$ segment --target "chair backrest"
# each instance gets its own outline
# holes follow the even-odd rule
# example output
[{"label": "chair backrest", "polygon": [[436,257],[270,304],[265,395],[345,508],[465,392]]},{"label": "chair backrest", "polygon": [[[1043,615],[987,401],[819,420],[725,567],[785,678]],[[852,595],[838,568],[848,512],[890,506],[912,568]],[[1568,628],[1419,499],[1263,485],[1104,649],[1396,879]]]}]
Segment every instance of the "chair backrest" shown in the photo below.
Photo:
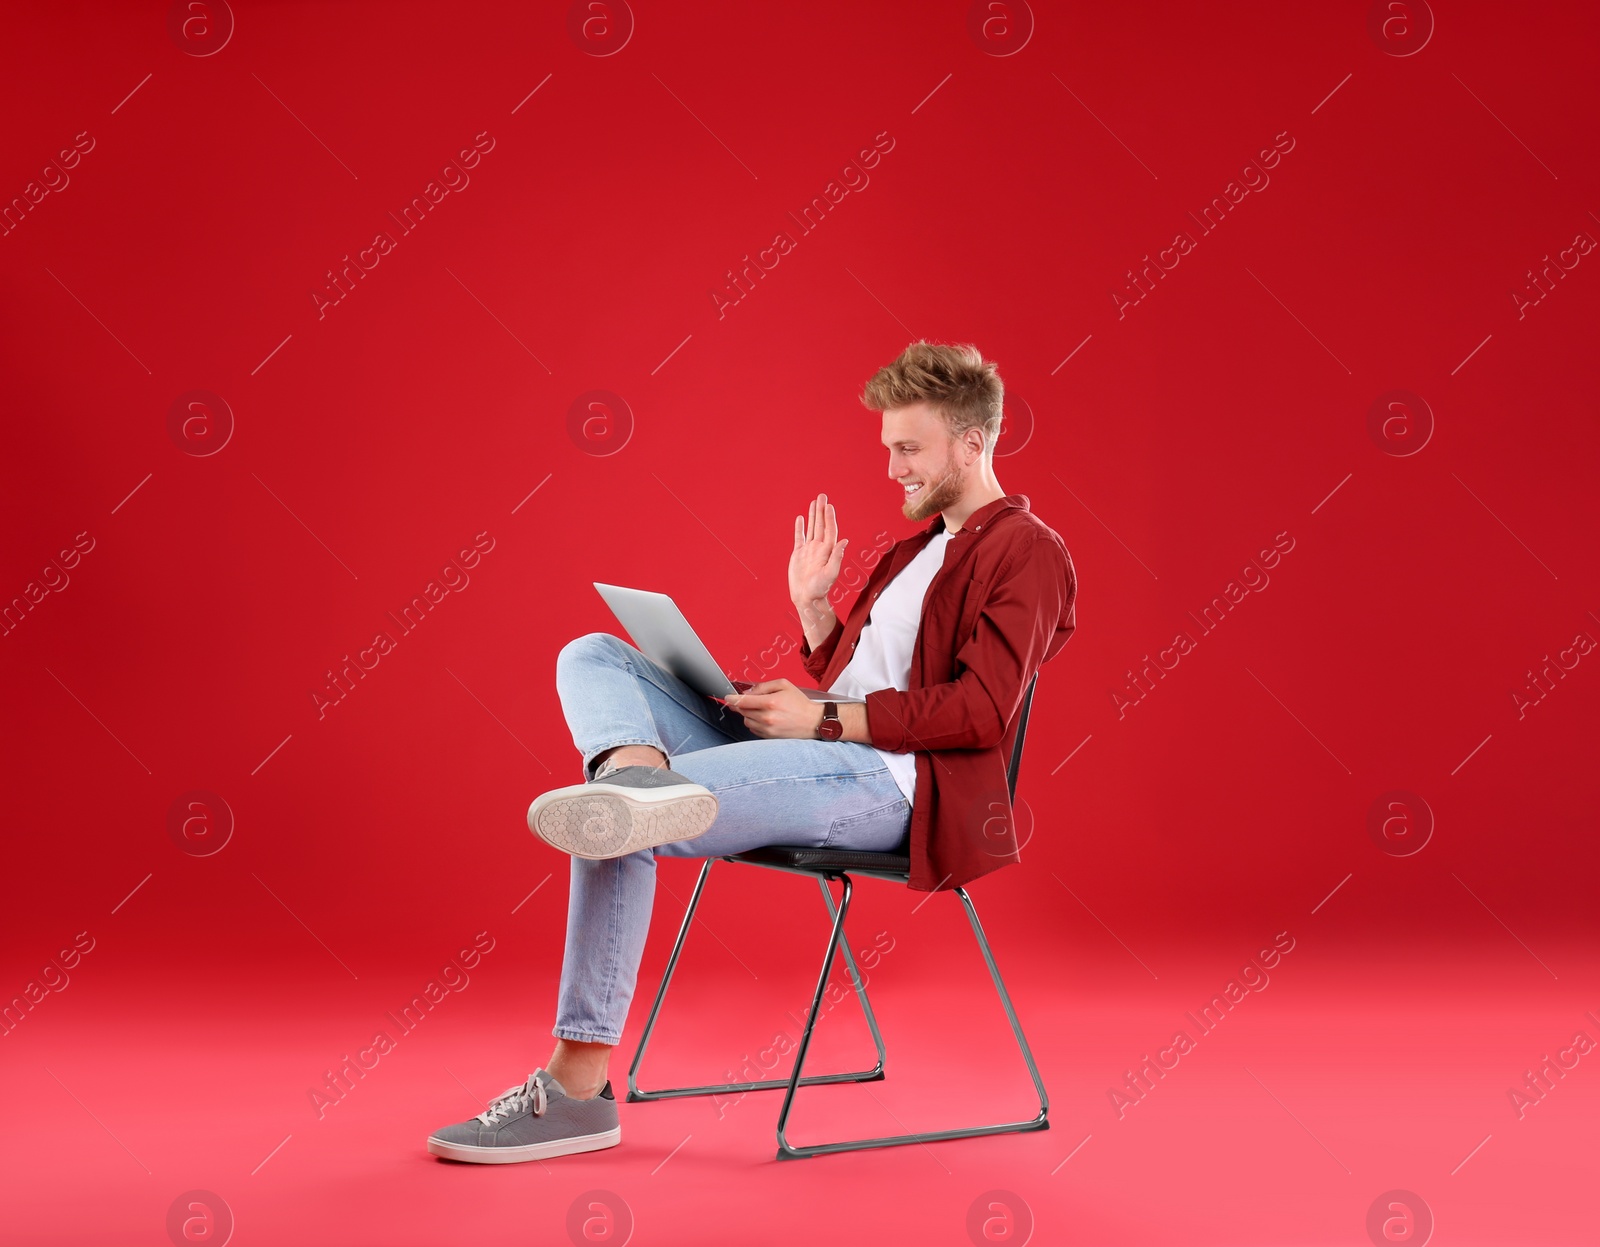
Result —
[{"label": "chair backrest", "polygon": [[1038,676],[1037,670],[1031,680],[1020,708],[1016,734],[1011,756],[1007,768],[1008,786],[1010,800],[1014,803],[1018,774],[1031,705]]},{"label": "chair backrest", "polygon": [[[1014,803],[1017,780],[1028,720],[1038,675],[1036,671],[1028,686],[1020,708],[1016,735],[1007,768],[1008,788],[1010,800]],[[909,853],[910,829],[895,852],[902,855]]]}]

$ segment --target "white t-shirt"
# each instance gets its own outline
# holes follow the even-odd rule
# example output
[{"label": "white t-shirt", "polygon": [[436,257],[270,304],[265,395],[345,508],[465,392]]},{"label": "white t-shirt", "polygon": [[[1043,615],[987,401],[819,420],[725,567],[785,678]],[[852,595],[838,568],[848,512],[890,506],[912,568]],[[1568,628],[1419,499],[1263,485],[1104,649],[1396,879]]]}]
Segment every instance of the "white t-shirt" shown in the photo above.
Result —
[{"label": "white t-shirt", "polygon": [[[908,691],[910,666],[926,590],[942,565],[951,533],[942,530],[882,589],[861,632],[853,656],[828,691],[845,696],[864,697],[869,692],[892,687],[902,692]],[[915,798],[915,752],[895,753],[877,749],[909,803]]]}]

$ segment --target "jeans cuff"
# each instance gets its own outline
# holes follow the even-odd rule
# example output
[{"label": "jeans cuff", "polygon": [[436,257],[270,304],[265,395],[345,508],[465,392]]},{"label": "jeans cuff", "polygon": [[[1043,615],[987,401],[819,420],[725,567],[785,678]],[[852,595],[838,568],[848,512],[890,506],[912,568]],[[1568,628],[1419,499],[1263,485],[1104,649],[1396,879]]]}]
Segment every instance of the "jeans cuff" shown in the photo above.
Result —
[{"label": "jeans cuff", "polygon": [[592,779],[592,766],[595,758],[611,749],[634,745],[650,746],[659,750],[671,763],[665,745],[656,738],[632,738],[612,741],[591,751],[582,758],[582,771],[586,781]]},{"label": "jeans cuff", "polygon": [[620,1045],[620,1036],[608,1036],[590,1032],[579,1031],[558,1026],[553,1028],[552,1033],[556,1038],[574,1042],[595,1043],[616,1047]]}]

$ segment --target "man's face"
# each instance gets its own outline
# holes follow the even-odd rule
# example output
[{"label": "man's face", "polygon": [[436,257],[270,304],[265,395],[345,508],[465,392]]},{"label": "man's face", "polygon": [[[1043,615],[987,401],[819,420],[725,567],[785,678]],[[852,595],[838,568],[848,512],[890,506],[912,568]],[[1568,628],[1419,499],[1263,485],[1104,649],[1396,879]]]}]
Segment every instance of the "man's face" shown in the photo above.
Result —
[{"label": "man's face", "polygon": [[918,403],[902,408],[893,408],[882,412],[883,428],[882,441],[889,451],[889,477],[907,491],[903,501],[902,513],[909,521],[920,522],[954,505],[964,493],[971,468],[961,467],[960,444],[951,435],[947,421],[925,403]]}]

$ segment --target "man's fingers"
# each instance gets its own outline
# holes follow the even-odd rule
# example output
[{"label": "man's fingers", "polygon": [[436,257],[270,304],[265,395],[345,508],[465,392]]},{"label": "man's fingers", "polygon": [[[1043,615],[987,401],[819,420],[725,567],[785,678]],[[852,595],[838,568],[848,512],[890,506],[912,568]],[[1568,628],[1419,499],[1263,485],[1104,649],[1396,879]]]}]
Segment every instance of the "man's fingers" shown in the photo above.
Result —
[{"label": "man's fingers", "polygon": [[780,678],[756,683],[744,688],[738,695],[730,695],[725,700],[730,702],[738,701],[742,704],[747,703],[751,697],[764,697],[776,694],[793,687],[790,681]]}]

